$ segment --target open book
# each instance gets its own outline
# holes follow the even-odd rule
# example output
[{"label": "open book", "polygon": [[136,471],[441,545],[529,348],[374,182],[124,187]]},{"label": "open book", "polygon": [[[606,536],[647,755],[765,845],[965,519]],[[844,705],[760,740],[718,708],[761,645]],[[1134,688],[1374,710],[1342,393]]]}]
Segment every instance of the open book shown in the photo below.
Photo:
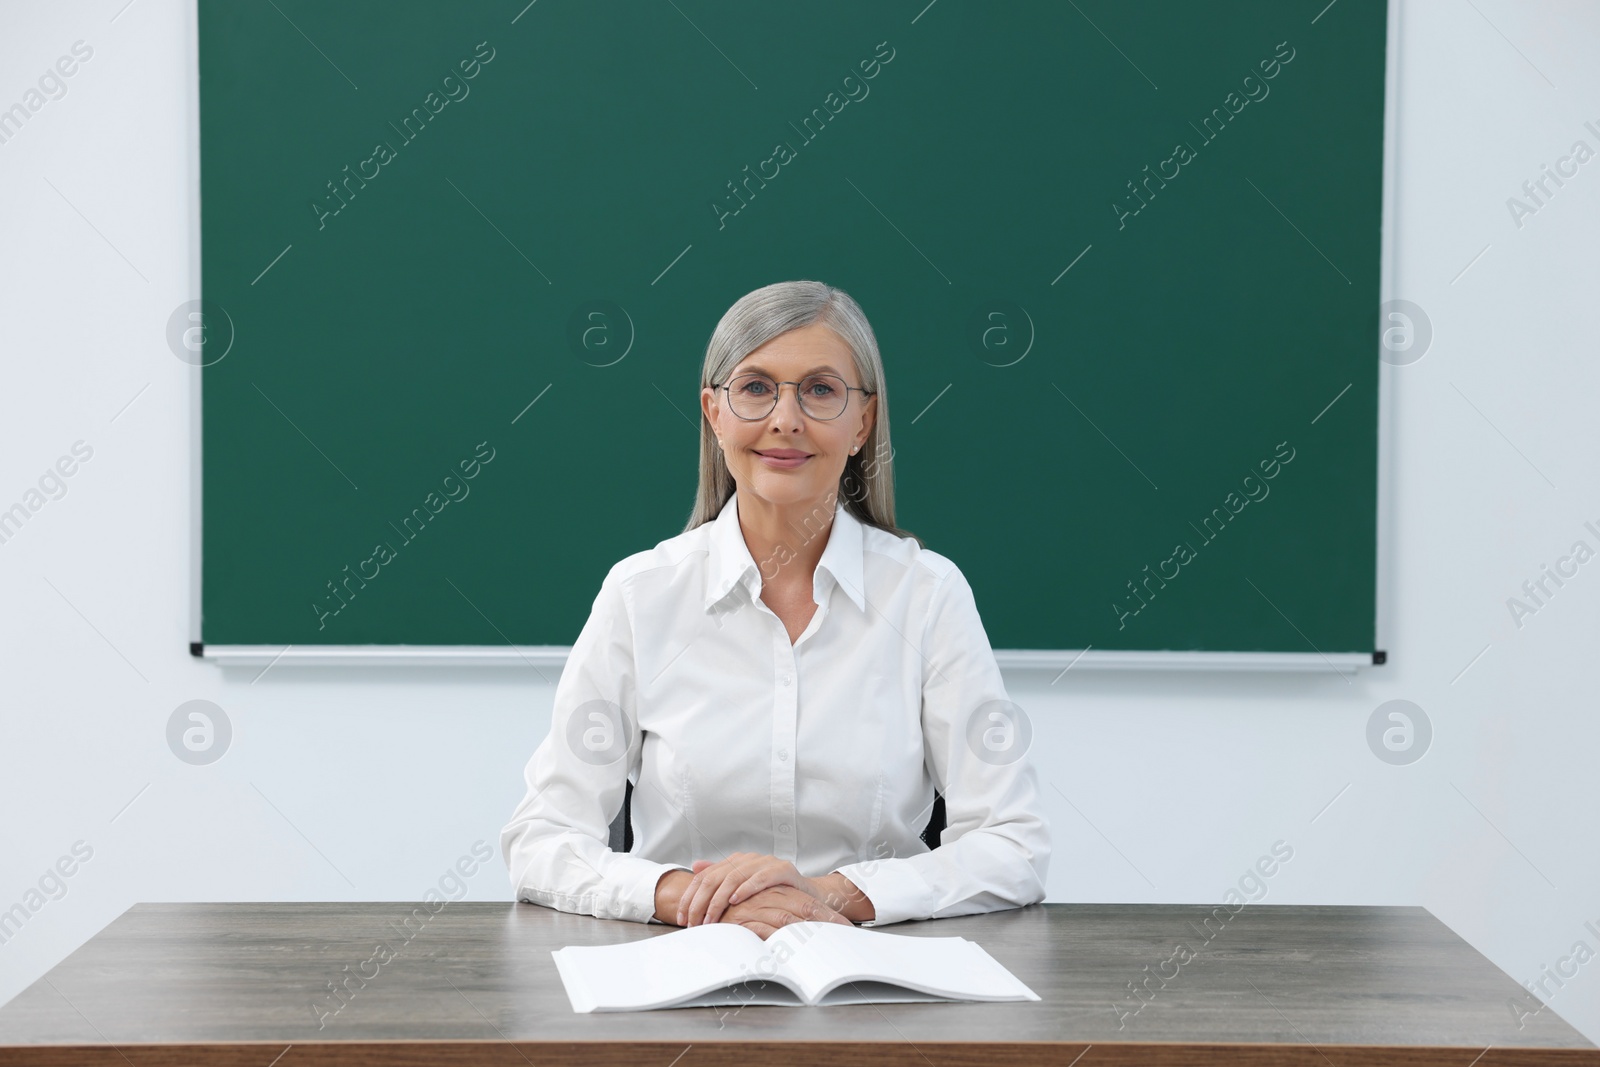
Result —
[{"label": "open book", "polygon": [[926,937],[892,934],[833,923],[805,921],[788,924],[763,941],[757,934],[735,923],[704,924],[623,944],[603,946],[570,946],[551,952],[575,1012],[580,1013],[686,1007],[762,1005],[792,1006],[960,1000],[993,1001],[1041,1000],[1031,990],[976,943],[962,937]]}]

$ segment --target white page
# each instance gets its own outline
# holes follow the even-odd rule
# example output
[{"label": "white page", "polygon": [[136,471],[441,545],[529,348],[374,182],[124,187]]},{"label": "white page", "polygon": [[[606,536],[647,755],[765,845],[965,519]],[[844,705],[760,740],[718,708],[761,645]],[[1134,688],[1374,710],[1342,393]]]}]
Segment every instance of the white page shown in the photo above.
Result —
[{"label": "white page", "polygon": [[[764,946],[760,936],[737,924],[713,922],[627,943],[603,946],[568,946],[552,953],[575,1012],[645,1010],[672,1005],[751,978]],[[743,990],[730,995],[737,998]]]},{"label": "white page", "polygon": [[[861,1003],[877,1000],[882,988],[862,983],[885,983],[936,998],[991,1001],[1040,1000],[1036,994],[977,945],[964,937],[927,937],[900,935],[833,923],[803,922],[786,925],[765,942],[767,952],[775,952],[779,944],[789,949],[775,976],[790,975],[808,1003]],[[765,978],[774,967],[758,963],[757,975]],[[845,983],[856,983],[855,990]]]},{"label": "white page", "polygon": [[894,984],[875,981],[848,981],[837,986],[822,997],[817,1006],[830,1006],[856,1004],[901,1003],[950,1002],[960,999],[910,989]]},{"label": "white page", "polygon": [[799,1007],[805,1006],[799,994],[788,987],[774,981],[752,980],[737,985],[723,987],[679,1003],[671,1007],[712,1007],[737,1009],[747,1006],[776,1006]]}]

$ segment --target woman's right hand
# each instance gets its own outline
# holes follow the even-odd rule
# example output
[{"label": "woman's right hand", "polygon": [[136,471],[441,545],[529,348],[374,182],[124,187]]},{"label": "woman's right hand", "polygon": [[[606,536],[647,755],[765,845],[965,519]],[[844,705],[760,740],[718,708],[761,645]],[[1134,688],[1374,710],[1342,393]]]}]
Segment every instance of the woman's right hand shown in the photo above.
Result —
[{"label": "woman's right hand", "polygon": [[851,921],[815,897],[793,886],[777,885],[758,891],[747,898],[726,907],[718,921],[736,923],[750,929],[765,940],[783,926],[793,922],[808,921],[833,922],[854,926]]}]

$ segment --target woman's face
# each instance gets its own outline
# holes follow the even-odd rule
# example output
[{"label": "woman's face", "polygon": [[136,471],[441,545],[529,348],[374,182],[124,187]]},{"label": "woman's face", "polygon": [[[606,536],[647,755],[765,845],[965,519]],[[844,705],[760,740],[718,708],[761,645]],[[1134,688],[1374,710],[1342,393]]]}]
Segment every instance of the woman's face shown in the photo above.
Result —
[{"label": "woman's face", "polygon": [[[702,393],[702,408],[719,441],[741,497],[757,496],[777,505],[801,505],[818,500],[837,489],[852,448],[863,447],[870,434],[877,401],[855,390],[862,386],[848,345],[826,325],[815,323],[777,336],[748,355],[728,375],[723,386],[742,373],[762,372],[775,382],[800,382],[813,373],[834,374],[851,387],[843,414],[831,420],[811,418],[800,408],[797,385],[780,384],[777,406],[767,416],[747,422],[729,409],[729,392],[722,388],[705,388]],[[782,463],[762,453],[800,453],[808,457],[796,465]]]}]

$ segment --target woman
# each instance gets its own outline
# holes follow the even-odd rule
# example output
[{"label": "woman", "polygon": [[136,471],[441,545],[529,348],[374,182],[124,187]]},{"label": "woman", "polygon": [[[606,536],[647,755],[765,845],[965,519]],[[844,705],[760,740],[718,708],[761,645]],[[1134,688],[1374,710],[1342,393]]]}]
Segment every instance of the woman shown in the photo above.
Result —
[{"label": "woman", "polygon": [[[736,921],[765,938],[787,922],[807,920],[874,925],[1019,907],[1042,899],[1051,843],[1019,707],[1010,704],[969,586],[954,564],[895,526],[887,399],[876,338],[859,306],[845,292],[812,280],[769,284],[739,299],[717,323],[703,366],[699,493],[686,531],[611,567],[556,688],[551,730],[526,767],[527,795],[500,834],[517,899],[600,917],[684,925]],[[621,809],[627,780],[632,780],[632,852],[608,849],[608,826]],[[947,827],[931,852],[921,838],[937,790],[945,797]]]}]

